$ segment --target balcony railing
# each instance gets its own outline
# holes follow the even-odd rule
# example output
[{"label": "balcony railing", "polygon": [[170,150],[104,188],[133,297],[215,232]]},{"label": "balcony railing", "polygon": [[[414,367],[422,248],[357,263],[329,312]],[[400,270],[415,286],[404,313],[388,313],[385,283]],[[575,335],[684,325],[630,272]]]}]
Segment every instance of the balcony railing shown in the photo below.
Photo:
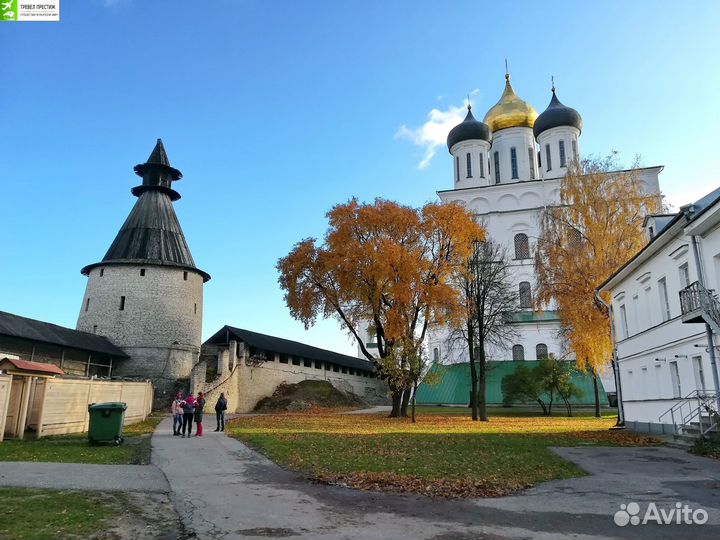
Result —
[{"label": "balcony railing", "polygon": [[713,290],[709,290],[696,281],[684,289],[679,292],[683,323],[692,323],[705,322],[711,325],[715,332],[720,333],[720,304]]}]

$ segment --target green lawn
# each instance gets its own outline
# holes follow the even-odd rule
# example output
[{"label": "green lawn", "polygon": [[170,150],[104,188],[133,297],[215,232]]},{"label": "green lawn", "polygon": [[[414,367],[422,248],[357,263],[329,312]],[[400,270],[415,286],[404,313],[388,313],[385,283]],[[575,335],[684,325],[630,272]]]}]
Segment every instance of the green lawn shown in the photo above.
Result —
[{"label": "green lawn", "polygon": [[430,495],[452,497],[497,496],[515,492],[546,480],[580,476],[585,473],[548,450],[548,446],[601,445],[633,445],[656,444],[655,439],[609,430],[615,423],[613,418],[496,416],[486,423],[472,422],[467,416],[458,414],[430,414],[424,410],[415,425],[406,420],[389,419],[382,415],[343,415],[328,413],[267,415],[235,419],[230,425],[229,433],[263,452],[280,464],[304,472],[321,481],[344,484],[363,489],[416,492]]},{"label": "green lawn", "polygon": [[86,433],[48,437],[40,439],[33,439],[15,440],[7,439],[0,443],[0,461],[28,461],[107,464],[148,464],[150,457],[150,436],[163,417],[159,416],[152,416],[142,422],[128,426],[123,427],[124,444],[120,446],[105,445],[95,446],[89,446]]},{"label": "green lawn", "polygon": [[71,491],[57,491],[21,488],[0,488],[0,538],[18,540],[37,540],[82,539],[102,529],[105,524],[111,520],[124,505],[124,498],[122,494],[105,494]]}]

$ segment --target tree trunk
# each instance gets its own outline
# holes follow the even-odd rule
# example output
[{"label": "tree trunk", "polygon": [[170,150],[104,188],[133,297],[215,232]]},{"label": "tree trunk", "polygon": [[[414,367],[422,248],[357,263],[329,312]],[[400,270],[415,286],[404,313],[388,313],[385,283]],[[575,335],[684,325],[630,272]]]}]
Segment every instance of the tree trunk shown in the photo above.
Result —
[{"label": "tree trunk", "polygon": [[548,411],[547,415],[550,416],[551,416],[552,412],[552,408],[554,399],[554,396],[552,391],[550,391],[550,396],[548,406],[547,412]]},{"label": "tree trunk", "polygon": [[403,391],[401,405],[400,413],[400,417],[404,418],[408,418],[408,408],[410,396],[410,389],[406,387]]},{"label": "tree trunk", "polygon": [[395,390],[391,390],[392,408],[389,417],[392,418],[396,418],[400,417],[401,409],[401,403],[402,395],[401,391]]},{"label": "tree trunk", "polygon": [[548,416],[548,412],[546,407],[544,403],[541,399],[538,398],[537,401],[540,405],[545,416]]},{"label": "tree trunk", "polygon": [[593,378],[594,393],[595,401],[595,418],[601,418],[600,406],[600,402],[598,382],[597,374],[595,370],[592,370]]},{"label": "tree trunk", "polygon": [[472,324],[468,321],[467,328],[468,344],[471,375],[471,397],[470,399],[471,415],[473,421],[478,421],[478,378],[477,369],[475,361],[474,338]]},{"label": "tree trunk", "polygon": [[418,385],[416,381],[413,386],[412,402],[411,409],[411,419],[412,423],[416,423],[416,396]]},{"label": "tree trunk", "polygon": [[484,346],[484,341],[480,333],[480,339],[477,347],[479,355],[479,375],[477,401],[479,421],[488,422],[486,402],[486,381],[487,365]]}]

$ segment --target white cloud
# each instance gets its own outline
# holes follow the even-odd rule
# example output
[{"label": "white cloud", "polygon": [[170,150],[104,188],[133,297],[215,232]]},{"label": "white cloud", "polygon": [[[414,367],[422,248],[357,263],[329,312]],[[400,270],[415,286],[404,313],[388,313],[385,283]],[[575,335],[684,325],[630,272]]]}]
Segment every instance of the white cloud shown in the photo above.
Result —
[{"label": "white cloud", "polygon": [[[418,165],[418,169],[426,169],[435,155],[438,148],[445,145],[448,133],[452,128],[463,120],[466,113],[465,106],[456,106],[450,105],[445,111],[434,108],[428,113],[426,122],[417,128],[410,128],[403,124],[395,134],[395,138],[408,140],[424,150],[422,159]],[[469,95],[475,95],[479,93],[479,89],[475,89]]]},{"label": "white cloud", "polygon": [[446,110],[442,111],[434,108],[428,113],[428,120],[422,125],[416,129],[409,128],[405,125],[400,126],[395,135],[396,138],[408,140],[424,150],[423,157],[418,166],[419,169],[424,169],[428,167],[438,148],[446,144],[447,135],[452,128],[463,120],[464,107],[451,106]]}]

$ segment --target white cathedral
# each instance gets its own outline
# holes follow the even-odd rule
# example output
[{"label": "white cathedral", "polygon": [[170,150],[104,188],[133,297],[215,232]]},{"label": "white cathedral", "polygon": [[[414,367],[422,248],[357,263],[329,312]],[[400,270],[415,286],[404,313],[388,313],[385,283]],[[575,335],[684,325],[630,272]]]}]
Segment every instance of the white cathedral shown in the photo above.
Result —
[{"label": "white cathedral", "polygon": [[[504,90],[498,102],[488,110],[482,122],[473,116],[470,104],[464,121],[453,128],[448,134],[447,145],[453,160],[454,186],[450,189],[437,191],[442,202],[458,202],[473,212],[486,229],[490,238],[506,247],[513,281],[517,287],[519,303],[513,322],[516,332],[513,342],[506,347],[488,351],[489,360],[536,360],[552,354],[559,358],[572,358],[559,335],[560,325],[553,304],[540,311],[533,310],[533,291],[535,286],[534,251],[539,230],[539,220],[542,210],[559,202],[560,184],[570,161],[579,159],[582,118],[576,110],[561,104],[553,87],[549,106],[539,115],[531,105],[517,96],[506,73]],[[458,340],[452,340],[446,328],[434,328],[429,333],[427,344],[431,360],[443,363],[468,362],[467,347]],[[663,166],[637,169],[638,176],[647,194],[659,194],[658,176]]]}]

